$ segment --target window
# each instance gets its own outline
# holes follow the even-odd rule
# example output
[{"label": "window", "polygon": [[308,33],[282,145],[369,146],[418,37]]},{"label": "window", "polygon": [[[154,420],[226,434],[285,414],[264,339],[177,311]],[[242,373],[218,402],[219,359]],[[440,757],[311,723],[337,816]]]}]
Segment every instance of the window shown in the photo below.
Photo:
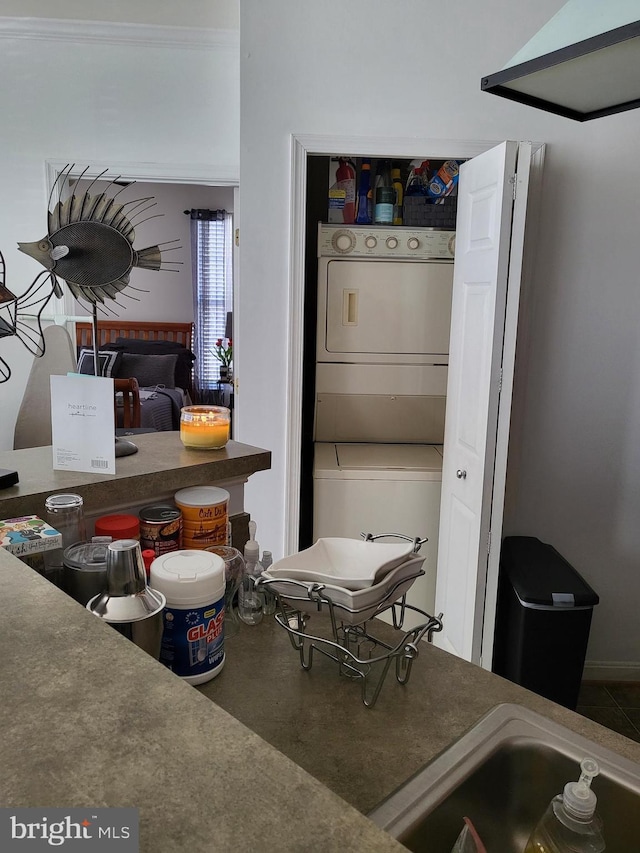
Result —
[{"label": "window", "polygon": [[192,260],[194,296],[194,315],[195,331],[193,348],[196,356],[195,369],[195,389],[200,402],[212,402],[218,387],[221,365],[215,354],[216,340],[230,337],[227,318],[232,309],[233,287],[232,256],[232,214],[221,210],[191,210]]}]

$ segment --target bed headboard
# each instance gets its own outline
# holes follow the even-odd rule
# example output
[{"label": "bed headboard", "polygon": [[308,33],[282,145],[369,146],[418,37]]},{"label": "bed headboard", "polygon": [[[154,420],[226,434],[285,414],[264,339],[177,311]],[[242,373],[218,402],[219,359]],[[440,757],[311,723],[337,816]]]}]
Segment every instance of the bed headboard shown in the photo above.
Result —
[{"label": "bed headboard", "polygon": [[[98,346],[103,347],[106,343],[114,342],[119,337],[148,340],[169,341],[181,344],[188,349],[192,348],[193,323],[157,322],[134,322],[110,321],[98,320],[98,327],[99,337]],[[76,322],[76,343],[78,347],[93,347],[92,322]]]}]

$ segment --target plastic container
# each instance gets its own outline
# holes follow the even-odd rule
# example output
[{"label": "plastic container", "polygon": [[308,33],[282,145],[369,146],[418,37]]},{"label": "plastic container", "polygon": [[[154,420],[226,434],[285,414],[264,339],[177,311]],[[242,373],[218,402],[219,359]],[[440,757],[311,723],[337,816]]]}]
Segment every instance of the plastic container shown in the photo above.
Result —
[{"label": "plastic container", "polygon": [[562,793],[555,796],[531,834],[524,853],[602,853],[606,848],[602,832],[602,822],[596,813],[597,797],[590,787],[593,778],[600,772],[596,761],[586,757],[581,763],[581,774],[578,782],[567,782]]},{"label": "plastic container", "polygon": [[228,512],[229,494],[226,490],[215,487],[200,486],[184,489],[177,492],[174,497],[175,503],[182,513],[182,541],[183,549],[193,550],[206,548],[216,545],[228,545]]},{"label": "plastic container", "polygon": [[180,550],[161,555],[152,562],[150,576],[150,585],[166,597],[160,661],[173,672],[190,684],[200,684],[217,676],[224,666],[225,564],[221,557],[211,552],[202,550]]},{"label": "plastic container", "polygon": [[95,521],[95,536],[109,536],[114,541],[122,539],[133,539],[140,540],[140,524],[139,520],[136,516],[128,514],[113,514],[100,517]]}]

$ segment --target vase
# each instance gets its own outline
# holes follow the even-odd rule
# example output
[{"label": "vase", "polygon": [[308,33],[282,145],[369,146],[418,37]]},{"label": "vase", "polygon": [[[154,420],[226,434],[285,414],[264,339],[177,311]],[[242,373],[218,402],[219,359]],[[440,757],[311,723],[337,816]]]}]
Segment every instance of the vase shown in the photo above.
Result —
[{"label": "vase", "polygon": [[220,381],[225,382],[230,382],[232,378],[231,366],[221,365],[219,369],[219,375]]}]

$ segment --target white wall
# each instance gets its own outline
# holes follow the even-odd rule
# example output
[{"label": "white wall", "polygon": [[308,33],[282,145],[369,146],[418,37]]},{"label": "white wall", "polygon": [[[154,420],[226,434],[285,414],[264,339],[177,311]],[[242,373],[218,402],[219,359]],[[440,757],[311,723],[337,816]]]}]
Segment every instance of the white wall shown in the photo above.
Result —
[{"label": "white wall", "polygon": [[239,0],[190,0],[186,3],[172,0],[101,0],[0,0],[0,15],[12,16],[124,22],[190,27],[203,27],[221,29],[239,29]]},{"label": "white wall", "polygon": [[521,357],[510,469],[518,474],[506,523],[507,533],[533,535],[554,545],[602,595],[595,612],[588,658],[593,661],[640,661],[640,629],[638,624],[640,531],[640,318],[639,161],[640,111],[629,112],[582,125],[480,92],[480,77],[497,70],[562,6],[561,0],[484,0],[452,0],[446,5],[418,0],[300,3],[295,0],[241,0],[241,166],[240,327],[238,419],[240,439],[273,450],[273,471],[254,476],[247,489],[247,505],[258,523],[259,541],[278,556],[284,547],[285,415],[289,379],[287,342],[290,211],[290,134],[336,134],[484,140],[529,139],[548,143],[544,183],[544,204],[528,317],[528,350]]},{"label": "white wall", "polygon": [[[125,25],[0,18],[0,114],[3,123],[0,138],[0,184],[3,193],[0,208],[0,242],[7,264],[7,286],[20,295],[41,269],[37,263],[16,250],[16,242],[36,240],[45,233],[47,204],[46,160],[106,165],[131,177],[191,183],[191,175],[208,177],[208,184],[237,182],[239,169],[239,60],[237,32],[201,28],[129,27]],[[0,386],[0,448],[11,448],[15,420],[32,358],[15,339],[0,340],[0,351],[14,371],[10,380]]]}]

